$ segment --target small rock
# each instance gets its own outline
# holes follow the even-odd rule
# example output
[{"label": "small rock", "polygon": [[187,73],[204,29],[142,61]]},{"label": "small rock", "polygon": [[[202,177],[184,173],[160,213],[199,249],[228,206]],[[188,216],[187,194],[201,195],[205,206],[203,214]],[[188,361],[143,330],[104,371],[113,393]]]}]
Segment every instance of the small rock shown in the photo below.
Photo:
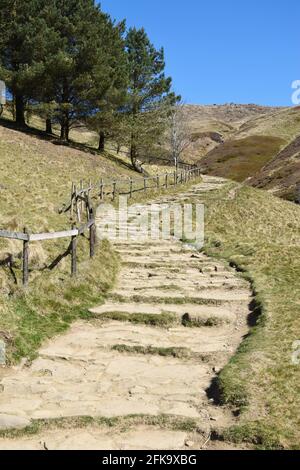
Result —
[{"label": "small rock", "polygon": [[53,376],[53,374],[51,370],[47,369],[42,369],[38,371],[37,375],[40,377],[49,377]]},{"label": "small rock", "polygon": [[30,425],[31,421],[27,418],[19,416],[3,414],[0,414],[0,430],[18,429],[22,429]]},{"label": "small rock", "polygon": [[188,447],[193,447],[194,446],[194,442],[190,440],[188,440],[185,442],[185,446]]}]

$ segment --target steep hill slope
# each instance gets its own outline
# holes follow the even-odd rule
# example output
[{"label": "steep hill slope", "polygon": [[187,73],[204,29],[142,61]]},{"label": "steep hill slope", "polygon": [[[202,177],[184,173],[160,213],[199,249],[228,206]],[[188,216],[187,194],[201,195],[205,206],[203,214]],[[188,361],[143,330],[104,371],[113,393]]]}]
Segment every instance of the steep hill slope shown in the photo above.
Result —
[{"label": "steep hill slope", "polygon": [[[113,251],[109,245],[102,243],[97,247],[95,257],[90,261],[88,237],[80,237],[77,250],[78,274],[76,280],[70,277],[69,238],[31,243],[29,253],[30,282],[27,289],[22,290],[22,242],[15,240],[0,239],[0,340],[4,340],[7,345],[7,363],[14,362],[24,356],[32,357],[43,340],[64,331],[73,320],[83,315],[87,308],[102,300],[102,296],[113,283],[118,263]],[[82,179],[96,181],[102,178],[127,178],[136,174],[123,163],[118,161],[109,155],[101,156],[87,147],[75,143],[71,146],[61,146],[54,138],[49,142],[38,130],[30,129],[25,133],[14,129],[12,123],[2,121],[0,127],[0,229],[22,231],[25,226],[33,233],[64,230],[70,228],[71,222],[67,214],[59,214],[59,209],[70,197],[71,182]]]},{"label": "steep hill slope", "polygon": [[222,105],[211,105],[207,106],[195,105],[186,105],[184,108],[184,116],[188,123],[192,133],[192,143],[186,151],[184,157],[186,160],[193,162],[197,161],[220,144],[220,142],[227,141],[232,138],[239,129],[248,122],[256,119],[276,112],[282,108],[265,107],[252,104],[247,105],[231,104],[226,104]]},{"label": "steep hill slope", "polygon": [[271,190],[275,194],[281,197],[291,200],[296,201],[300,203],[300,137],[297,137],[294,141],[283,150],[273,159],[256,175],[249,180],[249,184],[255,187]]},{"label": "steep hill slope", "polygon": [[[231,134],[231,138],[211,151],[201,159],[201,164],[203,171],[209,174],[226,177],[238,181],[243,181],[256,175],[279,153],[296,138],[300,131],[300,107],[295,108],[282,109],[250,120],[243,124],[238,130]],[[273,175],[269,175],[271,179]]]}]

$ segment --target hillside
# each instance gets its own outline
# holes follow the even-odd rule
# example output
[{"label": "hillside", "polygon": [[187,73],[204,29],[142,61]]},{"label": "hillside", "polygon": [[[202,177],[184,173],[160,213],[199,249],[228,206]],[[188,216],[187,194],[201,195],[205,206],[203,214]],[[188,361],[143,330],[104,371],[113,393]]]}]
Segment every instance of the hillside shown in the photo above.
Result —
[{"label": "hillside", "polygon": [[90,178],[94,183],[102,178],[127,178],[135,174],[129,167],[107,154],[101,155],[87,147],[74,144],[69,146],[60,145],[56,139],[46,140],[44,136],[30,132],[26,133],[6,127],[0,125],[0,167],[1,175],[0,184],[1,198],[0,202],[1,226],[5,226],[13,224],[15,229],[21,229],[25,226],[33,230],[48,231],[64,228],[66,224],[66,220],[63,216],[58,214],[59,207],[68,199],[72,181],[79,182],[82,178],[87,182]]},{"label": "hillside", "polygon": [[247,105],[231,104],[225,104],[223,105],[210,105],[206,106],[198,105],[186,105],[184,108],[185,116],[192,133],[192,143],[185,153],[184,158],[188,161],[193,162],[197,161],[220,144],[220,142],[227,141],[232,138],[239,129],[248,122],[267,115],[277,112],[280,108],[267,107],[251,104]]},{"label": "hillside", "polygon": [[[70,277],[69,239],[60,239],[44,242],[34,242],[30,244],[29,260],[30,278],[29,288],[23,291],[21,279],[22,273],[22,242],[0,238],[0,339],[7,341],[7,363],[16,362],[23,356],[32,357],[42,341],[66,329],[73,320],[83,315],[87,308],[102,300],[102,296],[113,283],[117,268],[118,261],[110,246],[103,242],[98,248],[94,260],[89,260],[89,243],[87,237],[82,237],[78,243],[77,255],[78,261],[78,276],[75,280]],[[71,181],[90,180],[95,182],[102,178],[127,178],[136,175],[126,164],[107,154],[101,155],[87,147],[74,142],[69,146],[60,145],[54,136],[50,141],[36,129],[28,129],[26,133],[14,129],[12,123],[2,119],[0,129],[0,229],[22,231],[25,226],[33,233],[56,231],[70,229],[71,222],[67,214],[59,214],[59,209],[70,197]],[[84,135],[81,140],[89,140],[91,135]],[[71,138],[77,138],[76,132]],[[51,267],[55,261],[55,268]]]},{"label": "hillside", "polygon": [[[268,186],[262,183],[261,187],[271,188],[276,185],[276,177],[281,178],[282,194],[279,190],[278,194],[285,195],[285,189],[294,184],[290,182],[290,176],[297,167],[297,161],[293,160],[292,167],[279,174],[273,173],[273,163],[268,166],[279,153],[279,162],[289,157],[285,157],[281,155],[281,151],[290,145],[300,133],[300,107],[295,108],[281,109],[248,120],[239,126],[224,143],[217,146],[208,152],[201,160],[201,166],[204,172],[208,174],[229,178],[241,182],[248,178],[254,178],[253,183],[260,181],[260,171],[264,168],[262,177],[265,182],[268,178]],[[287,152],[293,151],[294,146]],[[291,179],[295,181],[295,174]]]},{"label": "hillside", "polygon": [[270,190],[276,195],[291,200],[296,200],[300,202],[299,186],[300,180],[300,137],[297,137],[294,141],[283,150],[273,159],[256,175],[249,180],[249,184],[255,187]]}]

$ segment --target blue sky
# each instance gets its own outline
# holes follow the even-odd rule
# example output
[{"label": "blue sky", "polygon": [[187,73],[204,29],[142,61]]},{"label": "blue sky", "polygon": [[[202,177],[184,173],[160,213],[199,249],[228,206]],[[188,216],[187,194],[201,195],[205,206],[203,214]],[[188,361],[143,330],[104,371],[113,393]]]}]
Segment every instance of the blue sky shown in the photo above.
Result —
[{"label": "blue sky", "polygon": [[300,78],[300,0],[131,0],[101,0],[102,9],[118,20],[127,18],[127,26],[144,27],[155,46],[164,46],[167,64],[166,71],[173,79],[174,88],[187,103],[204,104],[232,102],[241,103],[255,103],[269,105],[291,105],[291,82]]}]

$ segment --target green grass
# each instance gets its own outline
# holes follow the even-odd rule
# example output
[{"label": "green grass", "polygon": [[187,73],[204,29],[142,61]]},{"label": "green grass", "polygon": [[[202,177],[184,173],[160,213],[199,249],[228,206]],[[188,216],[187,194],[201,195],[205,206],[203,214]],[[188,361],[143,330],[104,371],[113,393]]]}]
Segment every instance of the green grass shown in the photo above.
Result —
[{"label": "green grass", "polygon": [[163,429],[168,429],[176,431],[183,431],[192,433],[198,431],[198,426],[197,421],[193,419],[164,415],[153,416],[145,415],[129,415],[124,417],[116,417],[112,418],[84,416],[79,417],[63,418],[44,420],[34,420],[30,426],[19,430],[15,429],[3,431],[0,431],[0,438],[14,439],[36,435],[44,431],[53,430],[84,429],[91,427],[95,428],[111,428],[117,432],[125,432],[140,425],[147,426],[154,426]]},{"label": "green grass", "polygon": [[260,421],[255,421],[247,424],[238,426],[234,426],[228,429],[223,432],[220,437],[225,440],[231,442],[235,444],[252,444],[256,450],[283,450],[284,448],[277,433],[277,428],[267,427]]},{"label": "green grass", "polygon": [[[103,302],[103,296],[113,284],[119,262],[109,243],[102,243],[98,246],[95,258],[90,261],[88,238],[83,236],[78,240],[78,275],[76,279],[70,279],[70,256],[67,252],[71,240],[65,239],[31,243],[29,261],[30,277],[29,286],[25,291],[22,287],[22,242],[12,240],[0,239],[0,289],[0,339],[4,339],[7,345],[7,356],[8,364],[15,363],[23,357],[33,358],[43,341],[66,330],[73,320],[85,317],[88,308]],[[32,233],[64,230],[70,228],[69,214],[59,214],[59,207],[70,198],[71,181],[78,181],[82,178],[96,180],[113,176],[126,179],[135,173],[123,165],[111,160],[107,155],[102,156],[90,152],[88,148],[79,149],[54,144],[32,128],[23,133],[17,130],[8,122],[2,121],[0,128],[0,203],[1,229],[21,231],[25,225]],[[13,255],[13,267],[12,271],[3,262],[9,255]],[[50,269],[50,264],[63,253],[66,253],[54,269]]]},{"label": "green grass", "polygon": [[244,276],[252,283],[258,314],[258,321],[235,355],[219,376],[219,385],[222,402],[238,409],[241,413],[239,426],[235,430],[235,435],[246,430],[245,435],[249,443],[259,438],[261,447],[272,448],[273,437],[276,436],[276,446],[287,448],[300,447],[300,368],[292,363],[293,342],[300,339],[300,208],[292,203],[280,200],[262,191],[244,187],[236,190],[236,198],[229,197],[230,191],[237,186],[231,182],[227,187],[219,190],[218,197],[206,195],[206,253],[215,257],[227,260],[244,272]]},{"label": "green grass", "polygon": [[24,357],[30,360],[34,359],[39,348],[45,340],[64,332],[74,320],[82,318],[91,318],[88,309],[104,302],[104,296],[108,289],[112,287],[118,268],[118,258],[113,252],[108,242],[102,242],[98,248],[93,260],[83,261],[78,265],[79,273],[76,279],[72,279],[69,275],[60,271],[52,272],[46,272],[34,280],[26,291],[22,289],[17,290],[9,297],[3,298],[1,302],[0,331],[9,339],[7,343],[7,364],[14,364]]},{"label": "green grass", "polygon": [[117,344],[111,348],[116,351],[121,353],[125,353],[145,355],[156,355],[164,357],[170,357],[183,359],[187,359],[192,357],[191,351],[186,348],[178,348],[172,347],[168,348],[148,346],[130,346],[123,344]]},{"label": "green grass", "polygon": [[[250,327],[250,331],[229,363],[218,376],[218,383],[222,403],[239,413],[238,425],[224,433],[225,439],[237,442],[246,442],[254,445],[261,449],[277,448],[300,449],[300,366],[292,364],[293,343],[300,338],[300,207],[290,202],[281,200],[261,190],[240,186],[230,181],[225,187],[202,196],[206,207],[206,240],[204,250],[207,254],[221,260],[225,260],[242,272],[243,277],[251,283],[255,297],[255,310],[253,315],[257,317],[256,325]],[[190,198],[189,202],[195,202],[198,198]]]},{"label": "green grass", "polygon": [[167,305],[170,304],[183,305],[189,303],[197,305],[208,305],[219,306],[227,302],[226,301],[213,299],[209,299],[193,297],[166,297],[152,296],[142,297],[138,295],[135,295],[127,297],[119,294],[112,294],[109,299],[119,302],[126,302],[128,301],[138,303],[145,303],[145,299],[147,299],[147,303],[152,303],[163,304]]},{"label": "green grass", "polygon": [[129,322],[135,324],[142,324],[151,326],[155,326],[167,328],[179,323],[179,319],[176,315],[169,313],[156,314],[134,313],[132,314],[120,312],[110,312],[99,315],[95,314],[91,314],[89,318],[94,318],[102,320],[110,320],[124,322]]}]

